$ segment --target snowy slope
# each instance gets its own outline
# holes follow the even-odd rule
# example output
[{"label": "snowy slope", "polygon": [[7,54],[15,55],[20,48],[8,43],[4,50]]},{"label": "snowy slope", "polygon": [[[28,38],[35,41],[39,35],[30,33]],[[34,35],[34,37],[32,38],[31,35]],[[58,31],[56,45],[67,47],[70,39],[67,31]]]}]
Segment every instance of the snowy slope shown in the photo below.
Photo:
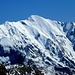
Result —
[{"label": "snowy slope", "polygon": [[0,63],[7,65],[10,64],[17,64],[17,63],[21,64],[30,65],[34,66],[34,65],[38,68],[43,71],[48,75],[48,74],[50,75],[51,72],[54,66],[59,66],[66,67],[75,68],[75,50],[74,52],[75,48],[75,23],[70,23],[72,22],[67,23],[54,21],[47,19],[44,18],[36,15],[32,15],[32,16],[25,20],[23,20],[16,22],[5,22],[5,24],[0,25]]}]

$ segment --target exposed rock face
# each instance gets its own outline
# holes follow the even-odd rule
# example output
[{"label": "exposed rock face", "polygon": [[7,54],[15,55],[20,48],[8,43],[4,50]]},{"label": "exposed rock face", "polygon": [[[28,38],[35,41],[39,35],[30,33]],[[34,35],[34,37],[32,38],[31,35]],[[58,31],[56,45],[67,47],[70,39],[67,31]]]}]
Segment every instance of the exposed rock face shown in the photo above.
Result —
[{"label": "exposed rock face", "polygon": [[6,69],[7,68],[3,65],[0,65],[0,75],[44,75],[44,73],[43,73],[35,67],[32,67],[23,65],[15,64],[16,65],[11,65],[9,69],[8,68]]},{"label": "exposed rock face", "polygon": [[0,64],[0,75],[7,75],[7,70],[4,65]]}]

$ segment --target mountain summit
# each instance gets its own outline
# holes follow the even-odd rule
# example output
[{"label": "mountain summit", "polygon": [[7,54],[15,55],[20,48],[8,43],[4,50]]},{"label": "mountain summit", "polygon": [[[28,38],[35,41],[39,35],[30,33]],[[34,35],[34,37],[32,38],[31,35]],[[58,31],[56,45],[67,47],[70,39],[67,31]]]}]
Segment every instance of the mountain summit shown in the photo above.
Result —
[{"label": "mountain summit", "polygon": [[61,22],[53,20],[46,19],[42,17],[36,15],[32,15],[32,16],[25,20],[23,20],[16,22],[8,22],[8,21],[1,25],[0,26],[0,64],[8,65],[17,64],[21,64],[33,66],[37,67],[40,70],[46,75],[55,75],[55,72],[64,72],[71,75],[72,71],[74,71],[75,67],[75,23],[71,22]]}]

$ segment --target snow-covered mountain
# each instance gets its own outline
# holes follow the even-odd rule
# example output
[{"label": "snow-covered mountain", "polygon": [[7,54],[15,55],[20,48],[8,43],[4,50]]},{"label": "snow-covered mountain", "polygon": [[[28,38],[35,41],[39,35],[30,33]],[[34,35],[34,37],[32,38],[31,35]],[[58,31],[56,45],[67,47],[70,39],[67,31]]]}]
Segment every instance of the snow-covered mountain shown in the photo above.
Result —
[{"label": "snow-covered mountain", "polygon": [[[46,19],[44,18],[36,15],[32,15],[32,16],[25,20],[23,20],[16,22],[8,22],[8,21],[1,25],[0,26],[0,63],[5,65],[14,64],[22,64],[26,65],[35,66],[47,75],[54,75],[54,73],[57,69],[58,72],[58,67],[63,67],[61,68],[59,68],[61,71],[68,72],[70,67],[73,71],[75,68],[75,37],[75,23],[71,22],[66,22],[68,23],[62,22]],[[63,68],[67,68],[66,69],[65,71],[61,69]],[[68,67],[68,70],[67,69]]]}]

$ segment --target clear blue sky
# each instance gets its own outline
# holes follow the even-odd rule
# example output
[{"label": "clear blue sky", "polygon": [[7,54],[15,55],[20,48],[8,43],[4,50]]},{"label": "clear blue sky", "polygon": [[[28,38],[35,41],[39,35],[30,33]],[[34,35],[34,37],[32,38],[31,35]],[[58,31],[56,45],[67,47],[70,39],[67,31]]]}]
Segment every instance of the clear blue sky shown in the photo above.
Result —
[{"label": "clear blue sky", "polygon": [[0,0],[0,24],[5,22],[6,21],[16,21],[20,20],[25,19],[31,15],[37,15],[47,18],[54,20],[61,21],[65,21],[65,22],[69,21],[73,22],[74,21],[75,23],[75,0]]}]

